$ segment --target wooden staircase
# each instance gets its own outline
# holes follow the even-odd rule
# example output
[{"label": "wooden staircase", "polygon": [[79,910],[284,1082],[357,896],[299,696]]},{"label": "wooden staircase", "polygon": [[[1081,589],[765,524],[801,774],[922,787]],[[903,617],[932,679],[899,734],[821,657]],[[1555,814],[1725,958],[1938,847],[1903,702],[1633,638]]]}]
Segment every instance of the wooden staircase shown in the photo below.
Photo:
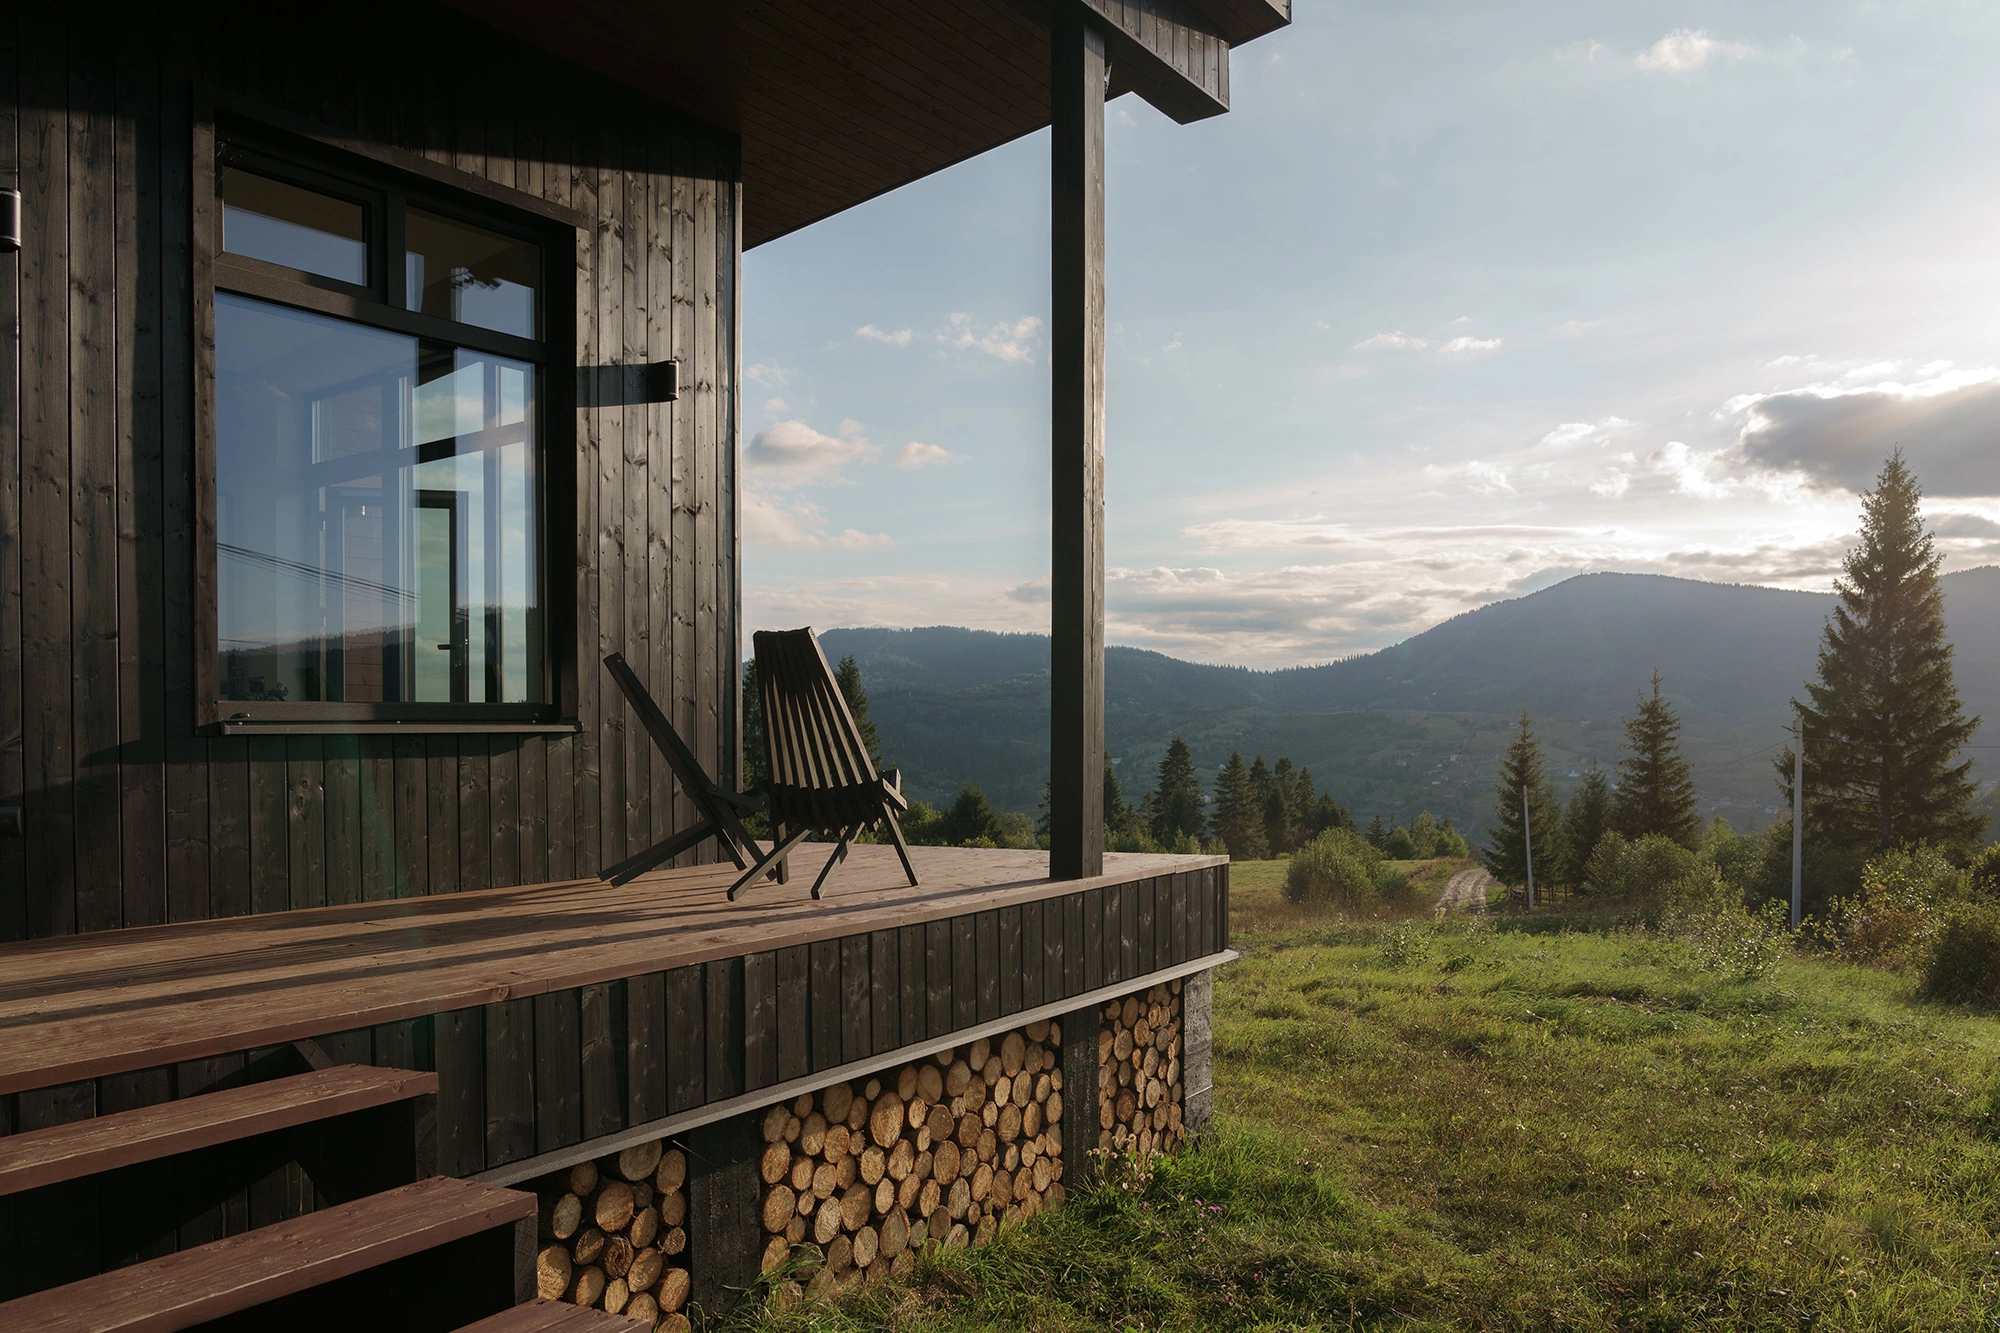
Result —
[{"label": "wooden staircase", "polygon": [[[532,1195],[433,1175],[435,1074],[349,1065],[332,1067],[0,1138],[0,1206],[11,1207],[22,1235],[45,1218],[65,1263],[19,1272],[20,1295],[0,1306],[0,1329],[84,1333],[147,1330],[451,1330],[472,1324],[488,1333],[635,1327],[630,1321],[569,1307],[531,1304],[535,1201]],[[300,1212],[208,1243],[177,1248],[175,1223],[241,1181],[286,1170],[308,1179],[310,1195]],[[120,1262],[135,1249],[171,1249],[135,1263]]]}]

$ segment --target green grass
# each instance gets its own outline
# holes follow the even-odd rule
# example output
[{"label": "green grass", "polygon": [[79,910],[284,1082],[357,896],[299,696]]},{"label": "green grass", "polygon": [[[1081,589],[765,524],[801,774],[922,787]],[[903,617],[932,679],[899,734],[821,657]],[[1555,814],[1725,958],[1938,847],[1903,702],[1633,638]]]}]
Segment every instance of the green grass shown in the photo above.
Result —
[{"label": "green grass", "polygon": [[[984,1249],[940,1257],[908,1284],[860,1292],[845,1305],[748,1316],[772,1329],[1552,1329],[2000,1329],[2000,1020],[1917,1002],[1907,977],[1813,960],[1788,958],[1764,981],[1735,982],[1689,969],[1673,945],[1577,913],[1438,925],[1340,921],[1283,903],[1281,862],[1232,868],[1236,944],[1246,954],[1216,985],[1216,1126],[1202,1144],[1145,1181],[1091,1191]],[[1429,961],[1390,967],[1381,941],[1421,930]]]}]

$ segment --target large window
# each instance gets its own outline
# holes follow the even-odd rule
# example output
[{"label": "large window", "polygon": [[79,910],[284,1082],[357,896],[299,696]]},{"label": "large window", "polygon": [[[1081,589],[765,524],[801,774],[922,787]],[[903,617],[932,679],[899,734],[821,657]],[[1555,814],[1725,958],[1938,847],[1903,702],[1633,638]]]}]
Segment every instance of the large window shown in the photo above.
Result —
[{"label": "large window", "polygon": [[224,721],[539,719],[550,715],[539,494],[542,390],[546,377],[543,247],[532,231],[362,179],[348,179],[231,144],[220,151],[216,169],[214,467],[215,692]]}]

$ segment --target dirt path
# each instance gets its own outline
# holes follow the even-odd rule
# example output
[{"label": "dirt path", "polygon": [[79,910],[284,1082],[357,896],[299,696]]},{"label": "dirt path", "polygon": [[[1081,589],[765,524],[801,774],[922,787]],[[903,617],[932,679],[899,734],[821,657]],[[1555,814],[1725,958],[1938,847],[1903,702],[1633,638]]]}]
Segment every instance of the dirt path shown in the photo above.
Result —
[{"label": "dirt path", "polygon": [[1436,905],[1436,911],[1440,916],[1454,910],[1481,911],[1485,909],[1488,890],[1498,882],[1485,868],[1474,868],[1458,872],[1448,880]]}]

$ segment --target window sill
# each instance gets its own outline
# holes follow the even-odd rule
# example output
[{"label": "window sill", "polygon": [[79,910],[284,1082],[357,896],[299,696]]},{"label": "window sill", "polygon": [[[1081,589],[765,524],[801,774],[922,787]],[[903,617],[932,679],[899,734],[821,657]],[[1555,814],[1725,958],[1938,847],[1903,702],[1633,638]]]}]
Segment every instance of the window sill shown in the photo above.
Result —
[{"label": "window sill", "polygon": [[478,722],[474,721],[242,721],[230,720],[214,724],[209,734],[226,735],[368,735],[463,734],[567,735],[580,733],[581,725],[573,720],[542,723],[523,721]]}]

